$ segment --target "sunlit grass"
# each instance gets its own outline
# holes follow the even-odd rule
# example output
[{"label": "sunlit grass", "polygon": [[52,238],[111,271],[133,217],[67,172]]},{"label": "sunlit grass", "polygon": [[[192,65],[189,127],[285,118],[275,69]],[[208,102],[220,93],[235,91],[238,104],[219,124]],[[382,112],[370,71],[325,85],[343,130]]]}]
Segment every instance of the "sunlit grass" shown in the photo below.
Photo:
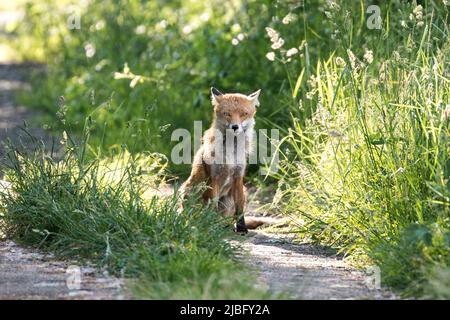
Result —
[{"label": "sunlit grass", "polygon": [[124,149],[111,159],[84,158],[85,144],[78,146],[70,142],[70,138],[65,141],[67,149],[61,159],[55,159],[39,147],[29,155],[23,157],[15,147],[8,150],[6,179],[11,187],[0,190],[0,228],[7,238],[12,239],[21,244],[39,248],[55,254],[57,258],[71,258],[82,262],[86,260],[127,279],[128,288],[135,298],[196,299],[217,298],[230,299],[253,298],[269,298],[271,294],[254,288],[252,278],[243,266],[234,256],[237,249],[224,240],[233,234],[231,227],[212,209],[199,203],[194,194],[180,212],[178,194],[157,195],[148,193],[149,189],[154,190],[163,182],[164,164],[157,155],[131,155]]},{"label": "sunlit grass", "polygon": [[375,50],[374,61],[365,55],[359,57],[348,49],[344,57],[346,63],[336,63],[340,59],[335,56],[319,61],[313,75],[305,87],[308,91],[304,104],[316,103],[311,119],[299,119],[296,113],[292,114],[293,125],[280,147],[283,158],[280,170],[275,177],[279,179],[280,202],[274,204],[297,221],[294,226],[304,240],[332,245],[355,260],[375,263],[381,267],[383,284],[393,286],[408,294],[443,297],[442,287],[434,296],[432,287],[436,285],[434,268],[449,269],[450,249],[449,136],[449,100],[450,85],[448,70],[450,47],[449,41],[441,41],[440,35],[448,39],[448,27],[443,20],[432,20],[432,15],[427,15],[428,19],[421,29],[410,32],[413,50],[399,46],[394,35],[391,40],[396,49],[389,53]]}]

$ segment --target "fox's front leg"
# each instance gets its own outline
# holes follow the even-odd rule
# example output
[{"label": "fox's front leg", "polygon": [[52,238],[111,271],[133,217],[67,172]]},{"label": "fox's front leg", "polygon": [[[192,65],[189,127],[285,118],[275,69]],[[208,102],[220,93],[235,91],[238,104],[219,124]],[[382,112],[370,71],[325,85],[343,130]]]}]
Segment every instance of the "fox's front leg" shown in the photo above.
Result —
[{"label": "fox's front leg", "polygon": [[[207,191],[205,192],[204,196],[205,200],[209,201],[218,200],[216,199],[219,195],[220,187],[219,181],[219,177],[217,176],[211,176],[208,188],[209,187]],[[217,210],[217,202],[215,205],[215,206]]]},{"label": "fox's front leg", "polygon": [[247,233],[248,231],[245,224],[244,214],[245,202],[245,194],[243,181],[243,177],[235,177],[233,183],[233,196],[236,208],[235,216],[236,218],[236,226],[235,231],[240,232]]},{"label": "fox's front leg", "polygon": [[181,199],[182,199],[180,207],[181,210],[183,210],[184,205],[187,199],[193,188],[194,187],[199,184],[205,181],[206,180],[206,176],[205,171],[203,166],[195,163],[196,160],[194,158],[194,163],[192,168],[190,177],[184,182],[180,189]]}]

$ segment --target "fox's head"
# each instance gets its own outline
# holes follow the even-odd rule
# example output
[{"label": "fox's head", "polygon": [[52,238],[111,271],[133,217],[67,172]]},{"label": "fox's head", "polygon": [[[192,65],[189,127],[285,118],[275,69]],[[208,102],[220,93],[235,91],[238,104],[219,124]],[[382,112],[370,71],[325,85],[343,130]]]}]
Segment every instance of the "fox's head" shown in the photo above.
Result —
[{"label": "fox's head", "polygon": [[214,108],[216,123],[222,130],[229,129],[233,130],[234,134],[237,135],[253,128],[255,122],[254,120],[254,116],[256,112],[256,107],[260,105],[258,99],[261,89],[249,95],[246,95],[238,93],[234,93],[224,94],[212,86],[211,91],[211,98]]}]

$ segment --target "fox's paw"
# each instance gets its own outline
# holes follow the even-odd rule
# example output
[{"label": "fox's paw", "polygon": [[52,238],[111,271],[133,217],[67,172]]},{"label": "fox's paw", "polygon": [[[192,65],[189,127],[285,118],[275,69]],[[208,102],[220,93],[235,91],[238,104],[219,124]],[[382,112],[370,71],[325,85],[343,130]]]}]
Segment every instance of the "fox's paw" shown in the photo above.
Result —
[{"label": "fox's paw", "polygon": [[234,230],[237,233],[244,235],[248,233],[248,230],[246,226],[238,223],[235,227]]}]

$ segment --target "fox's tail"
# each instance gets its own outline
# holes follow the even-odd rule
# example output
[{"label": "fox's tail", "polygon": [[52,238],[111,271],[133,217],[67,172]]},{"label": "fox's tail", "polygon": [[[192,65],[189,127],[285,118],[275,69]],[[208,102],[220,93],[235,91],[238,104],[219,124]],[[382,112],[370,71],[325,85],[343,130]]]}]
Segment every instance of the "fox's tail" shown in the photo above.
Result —
[{"label": "fox's tail", "polygon": [[245,219],[245,225],[247,229],[255,229],[263,225],[272,225],[276,224],[283,223],[284,219],[277,218],[271,217],[266,217],[250,216],[246,216]]}]

